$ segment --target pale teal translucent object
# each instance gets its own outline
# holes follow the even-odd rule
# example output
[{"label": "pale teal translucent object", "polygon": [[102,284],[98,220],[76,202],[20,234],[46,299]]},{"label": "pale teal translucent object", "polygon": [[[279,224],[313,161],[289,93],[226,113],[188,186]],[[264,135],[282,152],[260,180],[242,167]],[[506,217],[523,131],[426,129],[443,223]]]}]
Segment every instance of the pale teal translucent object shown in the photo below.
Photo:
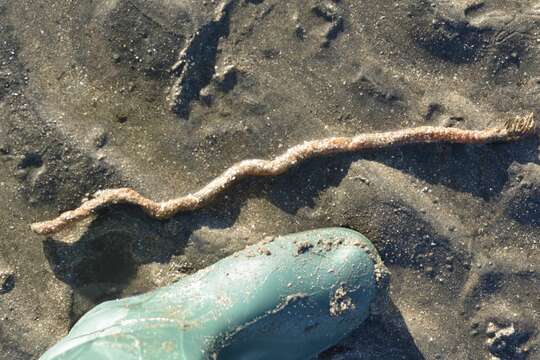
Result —
[{"label": "pale teal translucent object", "polygon": [[339,228],[329,228],[293,234],[277,238],[272,241],[251,246],[169,286],[141,295],[100,304],[80,319],[66,337],[42,356],[40,360],[135,360],[197,360],[208,359],[241,360],[276,359],[308,359],[336,343],[361,324],[368,314],[370,305],[375,298],[380,264],[373,245],[363,236],[355,231]]}]

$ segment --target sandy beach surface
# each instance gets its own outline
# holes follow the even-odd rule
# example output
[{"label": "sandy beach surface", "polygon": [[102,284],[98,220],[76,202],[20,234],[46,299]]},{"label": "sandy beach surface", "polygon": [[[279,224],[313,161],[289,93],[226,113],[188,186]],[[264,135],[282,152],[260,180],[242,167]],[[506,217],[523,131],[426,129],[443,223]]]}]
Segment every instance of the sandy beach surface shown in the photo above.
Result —
[{"label": "sandy beach surface", "polygon": [[525,0],[221,0],[0,0],[0,283],[0,360],[34,360],[63,336],[86,311],[106,300],[137,294],[166,285],[268,236],[337,225],[357,230],[372,240],[391,273],[390,302],[386,311],[372,314],[364,325],[339,344],[320,355],[318,359],[449,359],[453,360],[540,359],[540,164],[537,135],[518,142],[481,145],[413,145],[312,159],[275,178],[244,179],[203,209],[177,215],[166,221],[153,220],[136,207],[121,205],[104,208],[93,218],[53,236],[38,236],[29,229],[32,222],[46,220],[73,208],[102,188],[131,187],[154,200],[165,200],[196,191],[228,167],[243,159],[273,157],[306,140],[427,125],[479,129],[500,125],[508,119],[540,110],[540,2]]}]

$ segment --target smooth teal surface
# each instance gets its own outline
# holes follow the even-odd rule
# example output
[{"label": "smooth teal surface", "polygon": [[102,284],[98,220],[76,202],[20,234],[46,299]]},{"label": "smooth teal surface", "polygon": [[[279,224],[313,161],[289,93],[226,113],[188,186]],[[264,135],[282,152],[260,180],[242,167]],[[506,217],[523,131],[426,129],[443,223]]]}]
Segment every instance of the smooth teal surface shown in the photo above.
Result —
[{"label": "smooth teal surface", "polygon": [[142,295],[101,304],[83,316],[66,337],[42,356],[40,360],[130,360],[134,359],[185,360],[218,359],[250,360],[265,359],[308,359],[336,343],[348,333],[358,327],[367,316],[377,290],[374,249],[371,243],[359,233],[347,229],[329,228],[279,237],[268,243],[251,246],[169,286]]}]

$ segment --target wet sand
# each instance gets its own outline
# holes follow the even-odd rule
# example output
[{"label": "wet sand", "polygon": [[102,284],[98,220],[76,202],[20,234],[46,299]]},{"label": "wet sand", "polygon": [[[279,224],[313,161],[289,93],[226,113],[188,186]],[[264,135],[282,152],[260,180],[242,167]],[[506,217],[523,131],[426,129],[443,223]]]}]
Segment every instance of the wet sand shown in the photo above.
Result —
[{"label": "wet sand", "polygon": [[118,206],[103,209],[95,218],[52,237],[34,235],[28,226],[73,208],[99,189],[128,186],[155,200],[165,200],[195,191],[235,162],[250,158],[271,159],[290,147],[308,140],[425,125],[480,129],[500,125],[505,119],[534,112],[538,120],[540,97],[540,7],[532,1],[289,1],[267,0],[220,1],[143,0],[54,1],[7,0],[0,7],[0,202],[0,359],[35,359],[60,338],[83,313],[104,300],[136,294],[170,283],[266,237],[327,226],[345,226],[361,232],[372,240],[392,273],[389,309],[373,315],[349,338],[319,357],[323,359],[532,359],[540,358],[540,249],[540,165],[537,136],[517,143],[480,145],[415,145],[311,159],[277,178],[244,179],[205,208],[161,221],[151,219],[136,207]]}]

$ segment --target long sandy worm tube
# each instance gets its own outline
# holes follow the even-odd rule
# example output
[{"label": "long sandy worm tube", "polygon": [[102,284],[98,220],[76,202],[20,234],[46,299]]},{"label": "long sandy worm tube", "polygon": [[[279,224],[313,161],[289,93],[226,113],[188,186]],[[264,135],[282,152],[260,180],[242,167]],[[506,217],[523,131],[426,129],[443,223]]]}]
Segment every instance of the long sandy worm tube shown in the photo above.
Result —
[{"label": "long sandy worm tube", "polygon": [[481,144],[485,143],[515,141],[535,134],[537,130],[533,113],[507,121],[503,126],[480,130],[466,130],[454,128],[424,126],[394,131],[362,134],[352,137],[336,137],[304,142],[289,149],[281,155],[271,160],[254,159],[241,161],[232,166],[197,192],[163,202],[156,202],[143,196],[131,188],[110,189],[97,192],[94,198],[85,202],[78,208],[63,213],[53,220],[35,223],[31,225],[32,230],[39,234],[51,234],[61,231],[68,226],[91,216],[99,208],[113,204],[132,204],[141,207],[149,216],[159,219],[167,219],[179,212],[196,210],[202,207],[239,180],[251,176],[274,176],[282,174],[292,167],[307,159],[319,156],[373,149],[380,149],[398,145],[440,142],[462,144]]}]

